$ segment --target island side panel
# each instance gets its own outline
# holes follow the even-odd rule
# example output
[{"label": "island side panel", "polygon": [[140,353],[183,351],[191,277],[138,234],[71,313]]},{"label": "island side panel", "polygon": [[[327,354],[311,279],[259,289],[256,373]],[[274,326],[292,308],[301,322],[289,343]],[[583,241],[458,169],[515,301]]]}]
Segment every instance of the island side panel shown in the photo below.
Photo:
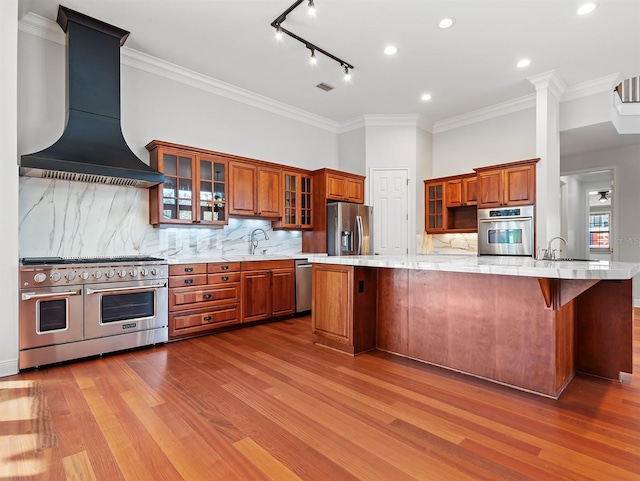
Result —
[{"label": "island side panel", "polygon": [[[558,357],[559,332],[571,332],[571,312],[567,310],[556,311],[546,308],[537,279],[522,277],[409,270],[407,351],[392,351],[407,356],[555,397],[570,376],[571,366],[563,365],[558,369],[557,364],[561,362],[568,364],[569,355]],[[385,304],[385,297],[379,296],[378,332],[391,331],[395,319],[387,316],[394,310]]]},{"label": "island side panel", "polygon": [[378,273],[377,332],[377,347],[382,350],[398,353],[408,353],[408,314],[409,296],[407,295],[409,287],[409,270],[403,269],[380,268]]},{"label": "island side panel", "polygon": [[633,367],[633,349],[632,345],[633,311],[632,279],[616,281],[600,281],[577,298],[577,325],[576,370],[582,372],[611,379],[619,379],[620,372],[632,373]]}]

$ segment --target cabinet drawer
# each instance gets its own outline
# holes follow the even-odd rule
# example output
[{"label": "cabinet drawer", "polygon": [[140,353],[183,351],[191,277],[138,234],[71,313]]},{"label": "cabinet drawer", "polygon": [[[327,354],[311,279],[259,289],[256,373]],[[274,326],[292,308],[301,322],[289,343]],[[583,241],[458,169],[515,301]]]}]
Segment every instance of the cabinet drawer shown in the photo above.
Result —
[{"label": "cabinet drawer", "polygon": [[179,287],[183,287],[205,285],[207,284],[207,274],[195,274],[197,275],[175,276],[169,276],[169,288]]},{"label": "cabinet drawer", "polygon": [[283,268],[294,268],[294,260],[292,259],[290,260],[284,260],[262,261],[250,261],[242,262],[242,271],[263,270],[267,270]]},{"label": "cabinet drawer", "polygon": [[240,309],[239,305],[231,305],[209,310],[204,310],[194,311],[182,314],[175,314],[170,317],[170,336],[177,336],[201,332],[229,325],[238,323],[240,319]]},{"label": "cabinet drawer", "polygon": [[229,273],[208,274],[208,285],[221,284],[227,284],[233,282],[240,282],[240,272],[233,272]]},{"label": "cabinet drawer", "polygon": [[215,287],[208,287],[195,289],[189,288],[185,288],[171,289],[169,295],[169,310],[172,311],[189,308],[215,306],[213,305],[236,303],[240,302],[240,283],[234,283],[232,284]]},{"label": "cabinet drawer", "polygon": [[206,262],[201,264],[178,264],[169,266],[169,276],[180,276],[200,274],[207,274],[207,266]]},{"label": "cabinet drawer", "polygon": [[210,274],[230,272],[236,272],[240,270],[240,262],[233,262],[229,263],[209,263],[206,271]]}]

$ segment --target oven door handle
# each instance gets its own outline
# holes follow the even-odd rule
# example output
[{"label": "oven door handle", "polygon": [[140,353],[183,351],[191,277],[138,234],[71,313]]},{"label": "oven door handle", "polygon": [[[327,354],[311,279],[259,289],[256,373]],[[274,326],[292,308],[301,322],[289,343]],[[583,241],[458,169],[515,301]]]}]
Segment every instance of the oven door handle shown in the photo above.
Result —
[{"label": "oven door handle", "polygon": [[72,291],[53,293],[49,293],[37,294],[33,292],[26,292],[21,294],[21,300],[25,301],[33,299],[50,298],[54,298],[64,296],[81,295],[81,290],[75,290],[77,291]]},{"label": "oven door handle", "polygon": [[115,288],[99,289],[95,289],[87,288],[86,291],[87,294],[101,293],[110,292],[124,291],[139,290],[145,290],[157,288],[162,288],[166,287],[166,283],[160,283],[162,284],[157,284],[141,286],[127,287]]}]

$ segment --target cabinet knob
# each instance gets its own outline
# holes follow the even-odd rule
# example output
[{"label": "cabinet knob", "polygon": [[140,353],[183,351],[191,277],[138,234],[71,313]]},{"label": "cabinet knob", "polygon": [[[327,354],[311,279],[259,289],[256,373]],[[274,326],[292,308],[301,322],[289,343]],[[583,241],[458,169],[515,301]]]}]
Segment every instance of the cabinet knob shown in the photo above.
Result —
[{"label": "cabinet knob", "polygon": [[228,270],[229,268],[229,266],[227,265],[223,265],[222,267],[221,265],[221,270]]},{"label": "cabinet knob", "polygon": [[205,316],[204,318],[203,316],[203,320],[206,322],[212,321],[210,320],[212,319],[211,316]]},{"label": "cabinet knob", "polygon": [[193,283],[193,279],[185,279],[184,282],[186,284],[191,284]]},{"label": "cabinet knob", "polygon": [[193,272],[193,267],[187,267],[189,268],[184,268],[184,272]]},{"label": "cabinet knob", "polygon": [[211,294],[204,294],[203,297],[203,299],[207,300],[211,298]]},{"label": "cabinet knob", "polygon": [[228,281],[229,279],[229,277],[228,276],[224,276],[220,279],[223,281]]}]

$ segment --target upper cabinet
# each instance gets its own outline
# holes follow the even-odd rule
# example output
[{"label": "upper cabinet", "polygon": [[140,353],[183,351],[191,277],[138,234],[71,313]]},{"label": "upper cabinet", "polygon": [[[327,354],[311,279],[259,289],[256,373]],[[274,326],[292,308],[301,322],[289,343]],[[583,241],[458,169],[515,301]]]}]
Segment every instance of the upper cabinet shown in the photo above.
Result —
[{"label": "upper cabinet", "polygon": [[358,175],[335,171],[327,169],[322,169],[326,184],[326,199],[364,204],[364,177]]},{"label": "upper cabinet", "polygon": [[282,216],[282,170],[274,167],[264,166],[248,162],[230,161],[229,166],[230,189],[229,204],[229,213],[233,215],[257,217],[278,218]]},{"label": "upper cabinet", "polygon": [[284,170],[282,175],[283,183],[283,203],[282,210],[283,214],[281,219],[272,223],[273,229],[311,229],[313,226],[313,200],[312,177],[310,173],[306,173],[290,170]]},{"label": "upper cabinet", "polygon": [[477,202],[478,208],[490,208],[506,206],[531,205],[535,204],[536,180],[536,163],[540,160],[536,158],[522,161],[474,169],[478,177],[478,198]]},{"label": "upper cabinet", "polygon": [[150,165],[165,174],[165,182],[149,189],[150,201],[149,205],[150,223],[154,225],[166,224],[199,225],[225,225],[228,221],[226,202],[228,187],[228,159],[209,154],[202,150],[157,141],[153,141],[146,146],[150,153]]},{"label": "upper cabinet", "polygon": [[477,232],[477,180],[475,174],[463,174],[458,176],[431,179],[424,181],[425,185],[425,231],[430,234],[449,233],[458,233]]},{"label": "upper cabinet", "polygon": [[446,189],[446,207],[456,207],[473,205],[477,205],[477,187],[478,183],[476,174],[467,174],[448,180],[445,185]]}]

